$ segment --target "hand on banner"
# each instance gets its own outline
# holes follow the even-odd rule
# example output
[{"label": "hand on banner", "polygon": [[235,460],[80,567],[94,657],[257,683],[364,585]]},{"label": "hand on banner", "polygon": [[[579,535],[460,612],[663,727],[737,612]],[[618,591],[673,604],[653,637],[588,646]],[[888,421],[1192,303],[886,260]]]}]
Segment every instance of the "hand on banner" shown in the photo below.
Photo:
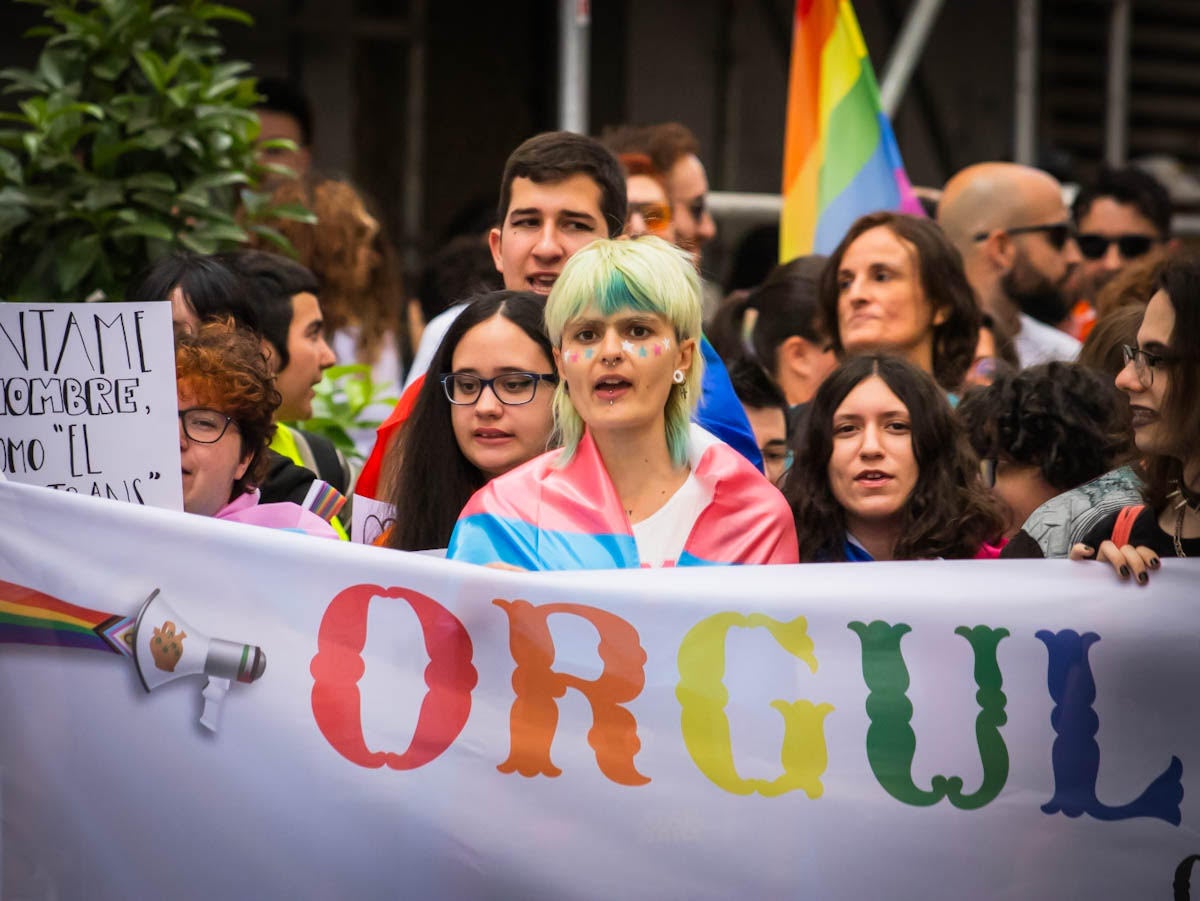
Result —
[{"label": "hand on banner", "polygon": [[1158,555],[1148,547],[1125,545],[1119,547],[1109,539],[1101,543],[1098,551],[1084,544],[1075,544],[1068,553],[1071,560],[1082,561],[1092,560],[1109,563],[1114,569],[1121,580],[1127,580],[1132,575],[1138,584],[1143,585],[1148,584],[1149,570],[1157,570],[1162,565]]}]

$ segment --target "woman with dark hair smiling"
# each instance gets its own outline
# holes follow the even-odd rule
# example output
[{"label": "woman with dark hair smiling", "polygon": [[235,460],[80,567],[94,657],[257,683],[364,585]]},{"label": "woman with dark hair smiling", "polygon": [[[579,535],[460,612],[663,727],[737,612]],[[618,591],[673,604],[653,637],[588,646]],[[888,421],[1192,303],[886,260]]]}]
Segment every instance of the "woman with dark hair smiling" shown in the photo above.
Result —
[{"label": "woman with dark hair smiling", "polygon": [[544,327],[542,299],[528,292],[496,291],[474,297],[450,327],[431,364],[430,377],[423,382],[412,415],[386,459],[384,482],[396,519],[379,543],[402,551],[445,548],[459,514],[473,494],[493,478],[546,451],[553,423],[551,402],[556,381],[552,349]]},{"label": "woman with dark hair smiling", "polygon": [[1148,305],[1134,345],[1124,347],[1126,364],[1116,378],[1116,386],[1129,397],[1135,444],[1141,454],[1145,504],[1126,507],[1097,524],[1070,553],[1076,559],[1095,557],[1111,564],[1122,578],[1134,576],[1140,584],[1148,580],[1147,570],[1159,567],[1161,557],[1200,556],[1200,402],[1200,258],[1185,258],[1168,261]]},{"label": "woman with dark hair smiling", "polygon": [[959,392],[976,351],[980,321],[978,304],[964,272],[961,256],[935,222],[893,212],[877,212],[858,218],[831,256],[821,278],[820,305],[834,351],[841,357],[865,353],[888,353],[902,357],[932,376],[947,393]]},{"label": "woman with dark hair smiling", "polygon": [[856,356],[835,370],[818,390],[811,409],[805,445],[783,487],[795,517],[801,562],[987,558],[998,556],[1002,520],[996,505],[978,479],[978,461],[938,386],[913,365],[892,356]]}]

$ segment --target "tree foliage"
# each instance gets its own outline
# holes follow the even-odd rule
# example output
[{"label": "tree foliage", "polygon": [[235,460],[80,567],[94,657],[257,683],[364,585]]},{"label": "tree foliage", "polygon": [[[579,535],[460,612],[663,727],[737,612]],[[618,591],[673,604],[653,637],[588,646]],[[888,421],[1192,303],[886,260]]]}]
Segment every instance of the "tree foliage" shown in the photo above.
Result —
[{"label": "tree foliage", "polygon": [[247,63],[224,61],[216,23],[226,21],[250,25],[253,21],[241,10],[200,0],[158,4],[149,0],[21,0],[44,8],[46,23],[26,33],[45,41],[34,69],[0,69],[4,93],[18,96],[18,112],[0,112],[0,297],[12,300],[82,300],[97,293],[119,300],[131,279],[149,262],[177,248],[206,254],[244,244],[255,231],[286,247],[286,240],[261,222],[268,217],[312,218],[302,207],[269,207],[266,196],[252,190],[272,167],[254,162],[260,125],[253,109],[258,99]]}]

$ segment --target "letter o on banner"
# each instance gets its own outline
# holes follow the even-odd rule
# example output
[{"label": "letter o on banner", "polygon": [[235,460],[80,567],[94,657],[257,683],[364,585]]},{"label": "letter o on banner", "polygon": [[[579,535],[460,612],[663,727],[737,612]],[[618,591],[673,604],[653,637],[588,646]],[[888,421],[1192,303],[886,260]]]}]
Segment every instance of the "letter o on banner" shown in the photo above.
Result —
[{"label": "letter o on banner", "polygon": [[[471,693],[479,678],[472,663],[473,647],[465,627],[452,613],[431,598],[413,590],[362,584],[342,590],[328,605],[318,633],[318,650],[309,667],[314,680],[312,706],[315,722],[330,745],[349,761],[366,768],[416,769],[444,753],[465,726],[471,708]],[[430,658],[424,676],[428,689],[421,704],[416,730],[408,748],[402,753],[369,750],[364,740],[361,719],[361,697],[358,684],[366,669],[361,655],[367,636],[367,615],[371,601],[375,598],[399,598],[410,605],[421,625],[426,649]]]}]

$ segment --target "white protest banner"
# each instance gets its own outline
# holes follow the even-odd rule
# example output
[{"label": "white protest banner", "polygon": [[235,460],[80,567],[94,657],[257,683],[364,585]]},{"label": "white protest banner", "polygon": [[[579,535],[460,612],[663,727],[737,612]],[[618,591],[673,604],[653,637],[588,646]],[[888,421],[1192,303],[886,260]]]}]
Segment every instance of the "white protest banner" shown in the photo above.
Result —
[{"label": "white protest banner", "polygon": [[[1119,584],[1107,566],[1060,561],[979,561],[518,574],[0,482],[0,793],[5,898],[671,898],[1166,898],[1200,849],[1200,720],[1194,695],[1200,671],[1200,562],[1168,560],[1146,588]],[[222,701],[200,698],[206,674],[230,681]],[[137,659],[123,641],[136,628]]]},{"label": "white protest banner", "polygon": [[173,337],[169,304],[94,303],[28,304],[0,302],[0,471],[14,481],[84,494],[182,510],[182,490],[178,446]]}]

